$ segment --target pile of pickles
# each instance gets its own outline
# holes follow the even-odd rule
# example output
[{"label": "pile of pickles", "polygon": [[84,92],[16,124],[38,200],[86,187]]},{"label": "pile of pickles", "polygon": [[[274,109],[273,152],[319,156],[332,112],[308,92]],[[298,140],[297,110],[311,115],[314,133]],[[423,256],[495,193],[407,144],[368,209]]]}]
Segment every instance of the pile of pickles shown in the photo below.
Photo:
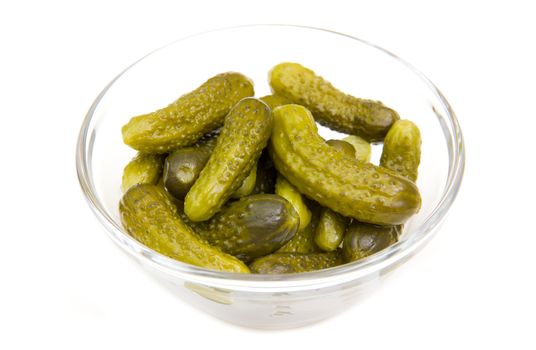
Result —
[{"label": "pile of pickles", "polygon": [[[273,67],[268,76],[273,95],[255,98],[252,80],[241,74],[230,72],[217,75],[162,109],[132,118],[122,129],[123,142],[139,152],[124,169],[122,184],[123,195],[119,207],[122,224],[129,234],[147,247],[176,260],[209,269],[240,273],[283,274],[320,270],[363,259],[397,242],[402,232],[404,223],[421,208],[421,198],[416,183],[420,158],[421,138],[419,128],[411,121],[401,119],[397,112],[378,101],[359,98],[343,93],[313,71],[299,64],[285,62]],[[318,134],[317,123],[349,135],[341,140],[325,140]],[[383,147],[379,166],[370,163],[371,143],[381,143]]]}]

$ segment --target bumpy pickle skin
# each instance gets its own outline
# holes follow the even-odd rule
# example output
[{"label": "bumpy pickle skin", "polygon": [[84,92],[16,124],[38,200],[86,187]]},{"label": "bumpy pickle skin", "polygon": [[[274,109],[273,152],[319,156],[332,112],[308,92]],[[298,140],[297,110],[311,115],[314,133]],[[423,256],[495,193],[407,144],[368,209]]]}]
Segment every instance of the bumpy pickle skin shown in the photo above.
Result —
[{"label": "bumpy pickle skin", "polygon": [[323,253],[311,253],[307,254],[297,253],[275,253],[255,260],[250,266],[251,272],[261,274],[280,274],[299,273],[320,270],[337,266],[343,263],[341,252],[338,250],[333,252]]},{"label": "bumpy pickle skin", "polygon": [[372,152],[370,143],[358,136],[350,135],[342,139],[349,143],[354,147],[355,153],[355,158],[362,162],[370,162]]},{"label": "bumpy pickle skin", "polygon": [[293,185],[288,182],[285,178],[278,174],[275,186],[275,193],[281,196],[290,202],[294,207],[300,218],[300,224],[299,231],[303,230],[304,228],[308,226],[311,219],[311,212],[307,206],[303,197],[296,189]]},{"label": "bumpy pickle skin", "polygon": [[397,112],[378,101],[357,98],[339,91],[328,82],[313,71],[299,64],[286,62],[275,66],[269,74],[269,81],[273,92],[290,100],[294,103],[302,105],[308,108],[319,123],[337,131],[360,136],[370,142],[381,141],[384,137],[393,123],[399,119]]},{"label": "bumpy pickle skin", "polygon": [[417,180],[421,154],[421,135],[418,127],[412,122],[408,120],[398,120],[390,129],[385,138],[382,153],[380,160],[380,166],[390,169],[398,174],[407,178],[414,182]]},{"label": "bumpy pickle skin", "polygon": [[252,98],[245,98],[238,103],[229,113],[225,119],[225,123],[217,139],[216,145],[206,165],[201,172],[199,177],[186,196],[184,208],[186,215],[193,221],[202,221],[210,219],[223,205],[240,186],[253,167],[267,143],[271,133],[273,122],[272,114],[268,106],[258,99]]},{"label": "bumpy pickle skin", "polygon": [[244,261],[248,262],[254,259],[274,252],[294,237],[299,225],[299,217],[290,203],[282,197],[272,194],[259,194],[245,197],[225,207],[211,219],[205,222],[197,223],[192,223],[192,229],[211,244]]},{"label": "bumpy pickle skin", "polygon": [[163,188],[155,185],[143,184],[133,186],[125,193],[120,202],[119,209],[122,223],[127,232],[138,241],[150,248],[162,254],[185,263],[216,270],[241,273],[248,273],[249,269],[242,261],[212,246],[202,239],[188,226],[181,220],[176,207],[169,195]]},{"label": "bumpy pickle skin", "polygon": [[396,225],[404,222],[419,210],[421,205],[421,198],[418,190],[414,183],[397,175],[388,169],[351,159],[331,147],[319,136],[315,122],[311,114],[305,107],[297,105],[284,105],[273,110],[274,126],[269,146],[270,153],[277,170],[302,193],[321,204],[345,216],[364,222],[383,225]]},{"label": "bumpy pickle skin", "polygon": [[251,80],[240,73],[229,72],[214,76],[196,89],[180,97],[168,106],[151,113],[133,117],[122,129],[123,139],[126,144],[137,150],[149,153],[165,153],[194,144],[205,134],[221,126],[230,109],[243,98],[253,96],[254,92]]},{"label": "bumpy pickle skin", "polygon": [[362,223],[355,221],[348,227],[344,238],[342,251],[345,262],[350,262],[362,259],[380,251],[397,242],[401,229],[401,225],[391,226],[380,226]]},{"label": "bumpy pickle skin", "polygon": [[247,176],[243,181],[239,188],[233,193],[231,197],[237,199],[237,198],[241,198],[249,195],[252,194],[256,184],[257,172],[257,163],[255,163],[255,164]]},{"label": "bumpy pickle skin", "polygon": [[216,143],[216,139],[211,139],[191,146],[179,149],[168,155],[164,163],[163,182],[165,187],[175,198],[183,200],[188,192],[195,182],[208,160]]},{"label": "bumpy pickle skin", "polygon": [[270,95],[267,95],[259,98],[261,100],[267,104],[272,110],[280,106],[293,103],[293,102],[286,98],[280,95],[274,94]]},{"label": "bumpy pickle skin", "polygon": [[157,184],[161,177],[163,169],[163,163],[164,157],[160,155],[148,154],[139,152],[126,166],[123,171],[121,190],[124,193],[131,187],[137,184]]}]

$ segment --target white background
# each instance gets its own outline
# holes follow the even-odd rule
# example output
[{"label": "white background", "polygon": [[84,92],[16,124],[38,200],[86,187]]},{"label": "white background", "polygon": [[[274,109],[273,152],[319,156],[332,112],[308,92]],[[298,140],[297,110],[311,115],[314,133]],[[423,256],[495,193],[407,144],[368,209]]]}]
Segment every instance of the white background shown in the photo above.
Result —
[{"label": "white background", "polygon": [[[435,349],[482,348],[535,349],[536,301],[536,229],[532,220],[536,215],[535,136],[536,126],[536,12],[528,1],[437,2],[433,1],[311,1],[304,3],[289,1],[123,1],[1,1],[0,6],[0,349],[115,349],[226,348],[271,349],[292,347],[303,349],[338,347],[361,349],[389,348]],[[110,241],[84,201],[76,176],[74,160],[77,133],[85,113],[98,93],[121,70],[146,53],[180,37],[213,28],[250,23],[293,23],[327,28],[357,36],[391,50],[423,71],[444,93],[458,115],[466,140],[467,164],[462,189],[441,231],[422,252],[390,276],[375,294],[339,316],[313,326],[282,332],[253,331],[231,326],[196,311],[153,283]]]}]

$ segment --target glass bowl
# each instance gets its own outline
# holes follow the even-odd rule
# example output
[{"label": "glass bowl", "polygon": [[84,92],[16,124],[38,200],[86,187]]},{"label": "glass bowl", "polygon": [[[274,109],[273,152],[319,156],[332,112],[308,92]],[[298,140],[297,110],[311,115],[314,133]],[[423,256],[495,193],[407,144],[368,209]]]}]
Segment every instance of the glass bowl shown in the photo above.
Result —
[{"label": "glass bowl", "polygon": [[[368,42],[346,35],[322,29],[285,25],[255,25],[222,29],[198,34],[176,41],[145,56],[120,73],[97,97],[82,124],[77,147],[77,170],[82,189],[93,211],[115,243],[153,276],[186,302],[218,318],[242,326],[267,329],[297,327],[318,321],[338,313],[374,289],[386,273],[396,268],[422,248],[436,232],[456,197],[462,179],[464,164],[464,150],[462,134],[453,111],[441,93],[423,74],[393,54]],[[212,76],[225,71],[238,71],[250,77],[255,83],[256,96],[270,94],[266,75],[272,66],[284,61],[298,62],[314,70],[342,90],[355,96],[379,100],[398,111],[402,118],[413,120],[422,132],[422,157],[417,184],[422,194],[422,207],[419,213],[410,219],[399,242],[380,252],[360,261],[321,271],[289,275],[250,275],[227,273],[204,269],[167,258],[137,242],[124,231],[120,222],[118,208],[122,170],[136,152],[122,143],[121,127],[133,116],[152,111],[166,105],[181,95],[195,88]],[[322,127],[319,132],[326,138],[339,138],[343,135]],[[372,162],[378,162],[381,146],[374,146]]]}]

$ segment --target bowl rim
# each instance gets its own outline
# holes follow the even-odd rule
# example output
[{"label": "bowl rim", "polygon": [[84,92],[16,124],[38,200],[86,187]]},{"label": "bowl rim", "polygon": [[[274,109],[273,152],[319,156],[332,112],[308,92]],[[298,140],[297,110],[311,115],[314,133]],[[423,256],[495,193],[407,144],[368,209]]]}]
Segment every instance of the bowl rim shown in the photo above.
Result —
[{"label": "bowl rim", "polygon": [[[435,232],[435,228],[442,222],[455,199],[459,190],[463,176],[465,164],[465,148],[461,128],[452,107],[436,86],[420,71],[393,53],[377,45],[350,35],[331,30],[308,26],[288,24],[252,24],[213,29],[184,37],[167,44],[150,52],[134,62],[117,75],[100,93],[90,107],[83,121],[79,134],[76,152],[76,169],[81,188],[91,209],[106,230],[112,240],[131,256],[142,260],[151,267],[165,275],[171,275],[190,282],[213,286],[218,288],[260,292],[285,292],[312,289],[336,285],[369,276],[375,276],[387,267],[404,261],[426,244]],[[252,28],[256,27],[273,27],[319,31],[345,37],[357,41],[392,57],[411,71],[431,90],[441,103],[447,113],[444,120],[448,125],[441,124],[448,144],[449,160],[449,167],[446,186],[438,203],[421,225],[415,229],[412,235],[373,255],[358,261],[331,268],[318,271],[284,275],[244,274],[216,271],[184,263],[167,257],[141,244],[125,232],[113,219],[99,202],[92,179],[91,154],[89,150],[93,148],[94,137],[89,128],[94,114],[102,99],[117,80],[133,67],[155,53],[180,42],[216,32]]]}]

